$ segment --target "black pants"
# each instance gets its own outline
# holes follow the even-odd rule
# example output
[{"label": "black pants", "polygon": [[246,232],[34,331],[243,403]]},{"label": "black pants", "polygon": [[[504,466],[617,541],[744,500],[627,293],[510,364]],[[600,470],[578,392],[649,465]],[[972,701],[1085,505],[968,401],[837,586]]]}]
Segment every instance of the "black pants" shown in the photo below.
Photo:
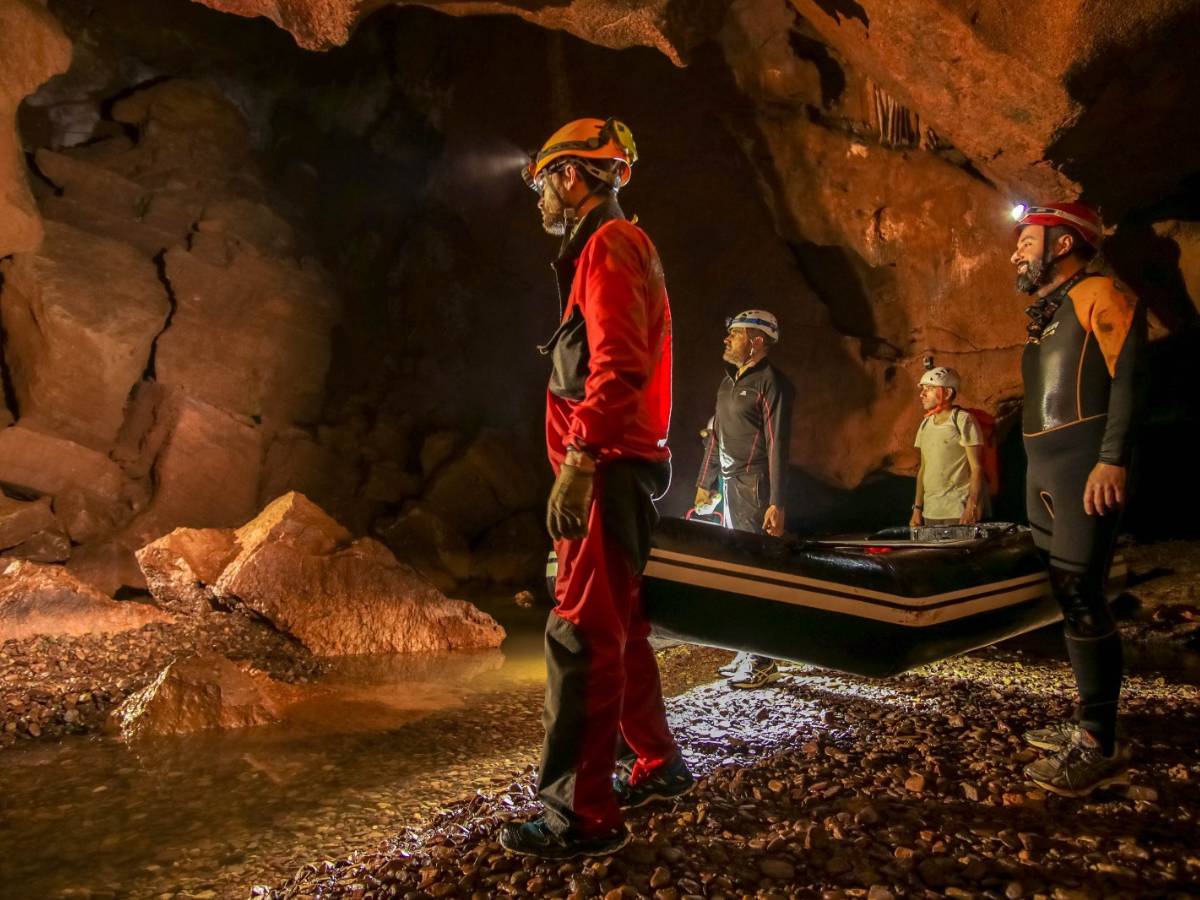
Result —
[{"label": "black pants", "polygon": [[[737,530],[760,534],[764,533],[763,524],[766,512],[769,506],[769,485],[767,472],[743,472],[735,475],[723,478],[723,488],[725,508],[725,526]],[[750,659],[757,664],[763,664],[771,661],[769,657],[751,654]]]},{"label": "black pants", "polygon": [[1121,641],[1105,597],[1105,584],[1114,551],[1119,524],[1118,511],[1103,516],[1087,515],[1082,504],[1087,479],[1097,461],[1106,418],[1101,417],[1024,438],[1028,460],[1027,512],[1036,545],[1048,562],[1052,590],[1063,612],[1066,642],[1079,694],[1076,718],[1082,726],[1099,739],[1106,752],[1110,752],[1115,735],[1116,716],[1123,671]]},{"label": "black pants", "polygon": [[722,478],[725,509],[725,526],[736,530],[762,534],[764,517],[769,506],[769,490],[768,477],[765,472],[742,472]]}]

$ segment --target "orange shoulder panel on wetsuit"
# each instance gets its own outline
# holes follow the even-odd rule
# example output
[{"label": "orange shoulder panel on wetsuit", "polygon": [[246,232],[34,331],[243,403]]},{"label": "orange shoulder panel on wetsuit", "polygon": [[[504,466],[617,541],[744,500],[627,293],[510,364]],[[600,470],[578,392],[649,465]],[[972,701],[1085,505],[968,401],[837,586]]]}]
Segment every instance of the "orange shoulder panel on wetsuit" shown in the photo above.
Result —
[{"label": "orange shoulder panel on wetsuit", "polygon": [[1114,375],[1117,360],[1133,325],[1137,299],[1112,277],[1097,277],[1084,278],[1070,293],[1075,313],[1084,330],[1094,335],[1103,357],[1110,376]]}]

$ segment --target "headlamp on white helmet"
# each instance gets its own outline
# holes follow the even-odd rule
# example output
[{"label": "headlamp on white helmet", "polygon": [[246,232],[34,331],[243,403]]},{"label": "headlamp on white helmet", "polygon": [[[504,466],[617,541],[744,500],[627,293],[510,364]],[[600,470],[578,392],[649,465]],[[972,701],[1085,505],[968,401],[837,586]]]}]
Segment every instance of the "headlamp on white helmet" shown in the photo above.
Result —
[{"label": "headlamp on white helmet", "polygon": [[919,386],[941,387],[951,389],[957,393],[960,385],[960,376],[954,369],[940,366],[928,370],[922,376],[919,382]]},{"label": "headlamp on white helmet", "polygon": [[764,333],[772,343],[778,342],[780,335],[778,321],[773,314],[764,310],[753,309],[743,311],[725,321],[727,331],[734,328],[754,328]]}]

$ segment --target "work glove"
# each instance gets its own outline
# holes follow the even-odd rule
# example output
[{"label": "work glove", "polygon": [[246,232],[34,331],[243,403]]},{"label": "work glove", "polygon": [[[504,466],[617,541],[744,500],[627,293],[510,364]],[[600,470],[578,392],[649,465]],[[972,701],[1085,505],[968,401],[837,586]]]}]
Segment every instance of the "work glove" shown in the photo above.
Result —
[{"label": "work glove", "polygon": [[594,464],[587,466],[563,462],[550,494],[547,509],[547,528],[552,540],[570,540],[582,538],[588,534],[588,521],[593,492]]},{"label": "work glove", "polygon": [[697,515],[710,515],[719,503],[721,499],[721,493],[708,490],[704,488],[698,488],[694,500],[694,510]]}]

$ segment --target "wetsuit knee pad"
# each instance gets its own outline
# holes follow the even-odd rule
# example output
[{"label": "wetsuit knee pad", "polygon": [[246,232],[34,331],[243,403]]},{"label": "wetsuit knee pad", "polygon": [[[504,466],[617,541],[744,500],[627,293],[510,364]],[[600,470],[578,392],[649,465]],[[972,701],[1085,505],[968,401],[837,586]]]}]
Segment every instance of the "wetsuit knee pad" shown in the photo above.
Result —
[{"label": "wetsuit knee pad", "polygon": [[1079,639],[1095,639],[1105,637],[1115,632],[1117,627],[1100,584],[1086,573],[1069,571],[1051,566],[1049,572],[1052,591],[1063,612],[1065,630],[1068,636]]}]

